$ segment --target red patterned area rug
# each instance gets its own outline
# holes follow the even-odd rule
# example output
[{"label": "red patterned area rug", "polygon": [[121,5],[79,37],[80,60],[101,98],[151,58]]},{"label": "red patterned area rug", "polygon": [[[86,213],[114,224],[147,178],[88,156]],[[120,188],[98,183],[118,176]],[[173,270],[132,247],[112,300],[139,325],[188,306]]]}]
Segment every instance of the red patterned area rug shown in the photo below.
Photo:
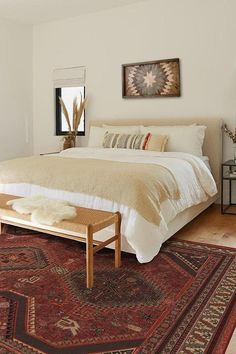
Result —
[{"label": "red patterned area rug", "polygon": [[170,241],[165,244],[157,257],[148,264],[139,264],[133,255],[122,254],[122,268],[114,269],[114,253],[108,249],[95,255],[95,287],[88,291],[85,286],[85,249],[83,244],[9,227],[6,234],[0,235],[0,353],[25,353],[29,354],[50,353],[70,354],[89,353],[141,354],[164,353],[198,354],[206,353],[223,354],[226,349],[235,326],[236,315],[235,300],[236,278],[236,253],[234,249],[181,241]]}]

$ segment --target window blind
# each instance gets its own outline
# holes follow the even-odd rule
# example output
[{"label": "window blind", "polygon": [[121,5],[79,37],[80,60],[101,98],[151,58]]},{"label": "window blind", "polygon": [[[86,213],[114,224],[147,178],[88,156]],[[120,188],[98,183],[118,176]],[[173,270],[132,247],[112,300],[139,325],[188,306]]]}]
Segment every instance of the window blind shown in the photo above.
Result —
[{"label": "window blind", "polygon": [[63,68],[55,69],[53,72],[53,80],[54,88],[73,87],[78,87],[85,86],[85,78],[86,70],[84,66],[77,66],[79,67]]}]

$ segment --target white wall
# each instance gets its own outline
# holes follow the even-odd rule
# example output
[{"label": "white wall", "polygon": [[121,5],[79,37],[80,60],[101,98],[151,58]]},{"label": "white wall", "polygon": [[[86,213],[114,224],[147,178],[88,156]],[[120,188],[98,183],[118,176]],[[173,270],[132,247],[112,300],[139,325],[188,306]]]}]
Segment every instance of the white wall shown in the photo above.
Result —
[{"label": "white wall", "polygon": [[32,92],[32,27],[27,25],[16,24],[12,22],[0,19],[0,160],[13,158],[19,156],[23,156],[32,153]]},{"label": "white wall", "polygon": [[[159,0],[148,0],[136,4],[62,21],[39,25],[34,28],[34,148],[35,152],[55,150],[61,145],[61,138],[55,137],[54,99],[52,85],[52,72],[54,68],[82,65],[87,66],[87,82],[86,91],[89,99],[86,114],[86,121],[96,119],[131,118],[155,118],[169,116],[220,116],[233,128],[235,124],[236,110],[236,47],[235,43],[236,27],[235,15],[236,11],[236,0],[171,0],[167,1]],[[181,76],[182,94],[180,98],[141,99],[134,100],[121,98],[121,64],[125,63],[179,57],[181,61]],[[230,141],[225,139],[225,157],[231,157],[232,150]],[[82,145],[86,143],[87,138],[79,138]]]}]

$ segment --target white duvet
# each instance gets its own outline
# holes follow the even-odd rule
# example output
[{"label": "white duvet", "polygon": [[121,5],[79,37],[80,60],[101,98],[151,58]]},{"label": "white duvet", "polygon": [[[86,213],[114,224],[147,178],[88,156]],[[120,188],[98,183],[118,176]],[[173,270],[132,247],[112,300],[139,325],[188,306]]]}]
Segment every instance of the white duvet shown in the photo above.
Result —
[{"label": "white duvet", "polygon": [[62,158],[70,157],[77,158],[91,158],[126,162],[158,164],[168,168],[174,175],[179,188],[181,198],[178,200],[167,200],[161,204],[161,222],[159,226],[153,224],[147,221],[133,209],[112,201],[89,195],[49,189],[32,184],[0,184],[0,192],[20,196],[28,196],[37,194],[47,196],[51,198],[62,199],[81,206],[114,211],[120,210],[122,217],[122,225],[121,229],[122,235],[134,251],[139,262],[142,263],[151,261],[156,254],[158,253],[168,231],[168,224],[175,218],[177,214],[190,207],[205,201],[217,193],[216,185],[210,171],[202,160],[195,156],[185,153],[175,153],[166,152],[162,153],[150,151],[119,149],[85,148],[73,148],[61,152],[58,156]]}]

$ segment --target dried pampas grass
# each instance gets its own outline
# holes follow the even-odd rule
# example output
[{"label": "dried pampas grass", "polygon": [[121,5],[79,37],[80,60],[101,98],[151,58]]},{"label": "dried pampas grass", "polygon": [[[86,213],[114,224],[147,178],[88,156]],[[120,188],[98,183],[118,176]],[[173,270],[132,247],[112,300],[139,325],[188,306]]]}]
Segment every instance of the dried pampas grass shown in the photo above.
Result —
[{"label": "dried pampas grass", "polygon": [[72,128],[70,121],[68,111],[61,97],[59,97],[59,99],[62,110],[63,113],[67,122],[68,126],[69,133],[74,135],[75,137],[77,134],[78,130],[82,115],[85,108],[86,100],[85,98],[84,101],[81,94],[80,100],[80,104],[78,104],[78,100],[77,97],[74,97],[73,102],[73,111]]},{"label": "dried pampas grass", "polygon": [[225,134],[232,140],[235,145],[236,143],[236,127],[234,131],[234,132],[229,129],[226,124],[223,124],[222,128]]},{"label": "dried pampas grass", "polygon": [[59,99],[62,111],[64,115],[68,125],[68,129],[70,133],[72,131],[70,121],[68,112],[66,107],[61,97],[59,97]]}]

